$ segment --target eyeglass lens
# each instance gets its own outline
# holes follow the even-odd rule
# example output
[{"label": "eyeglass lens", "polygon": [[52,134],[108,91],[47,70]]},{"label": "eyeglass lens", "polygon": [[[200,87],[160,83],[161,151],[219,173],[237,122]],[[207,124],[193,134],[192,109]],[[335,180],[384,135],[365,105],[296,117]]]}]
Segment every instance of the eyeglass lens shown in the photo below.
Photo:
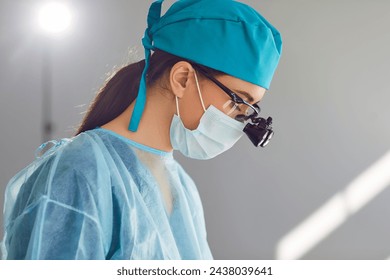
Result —
[{"label": "eyeglass lens", "polygon": [[[249,106],[245,104],[238,104],[231,100],[228,100],[223,106],[223,108],[226,114],[231,117],[241,122],[243,122],[247,120],[252,116],[260,111],[258,104],[251,105],[254,107]],[[256,108],[257,112],[255,110]]]}]

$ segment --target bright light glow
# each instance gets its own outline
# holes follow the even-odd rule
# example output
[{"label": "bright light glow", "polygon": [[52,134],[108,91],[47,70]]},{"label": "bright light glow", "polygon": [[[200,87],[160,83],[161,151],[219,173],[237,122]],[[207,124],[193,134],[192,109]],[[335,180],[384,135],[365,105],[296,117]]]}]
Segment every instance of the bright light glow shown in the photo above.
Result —
[{"label": "bright light glow", "polygon": [[383,191],[390,185],[390,150],[383,157],[362,173],[343,190],[335,195],[316,211],[282,238],[278,243],[276,251],[276,259],[299,259],[334,231],[349,218]]},{"label": "bright light glow", "polygon": [[70,11],[68,7],[64,3],[56,2],[50,2],[40,8],[39,15],[39,23],[42,29],[49,33],[60,33],[68,29],[71,23],[72,16]]}]

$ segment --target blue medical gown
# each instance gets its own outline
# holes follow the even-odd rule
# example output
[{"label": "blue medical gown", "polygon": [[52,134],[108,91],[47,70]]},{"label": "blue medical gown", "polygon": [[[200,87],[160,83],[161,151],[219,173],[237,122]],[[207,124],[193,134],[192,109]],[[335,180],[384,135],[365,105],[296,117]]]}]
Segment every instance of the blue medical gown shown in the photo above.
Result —
[{"label": "blue medical gown", "polygon": [[10,259],[213,259],[207,241],[202,204],[194,182],[173,157],[172,153],[164,152],[139,144],[103,128],[96,128],[69,139],[63,139],[43,155],[12,178],[6,189],[4,210],[5,234],[2,246],[3,258]]}]

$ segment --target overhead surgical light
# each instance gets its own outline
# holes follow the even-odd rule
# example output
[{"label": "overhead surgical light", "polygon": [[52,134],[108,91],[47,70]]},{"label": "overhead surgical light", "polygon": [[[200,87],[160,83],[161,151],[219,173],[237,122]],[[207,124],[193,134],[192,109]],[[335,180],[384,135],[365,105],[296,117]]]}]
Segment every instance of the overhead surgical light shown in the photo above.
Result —
[{"label": "overhead surgical light", "polygon": [[42,90],[41,88],[42,96],[42,143],[51,140],[53,131],[54,124],[52,116],[53,83],[52,78],[53,74],[52,63],[53,65],[52,56],[52,50],[55,45],[53,38],[60,38],[66,30],[70,28],[72,21],[72,14],[71,10],[65,1],[56,0],[48,0],[41,4],[36,10],[38,23],[41,30],[49,36],[42,37],[41,48],[42,46]]},{"label": "overhead surgical light", "polygon": [[69,28],[71,24],[72,16],[71,12],[69,8],[65,3],[57,2],[49,2],[40,8],[38,17],[39,21],[39,24],[42,29],[48,33],[53,34],[61,33],[62,32]]}]

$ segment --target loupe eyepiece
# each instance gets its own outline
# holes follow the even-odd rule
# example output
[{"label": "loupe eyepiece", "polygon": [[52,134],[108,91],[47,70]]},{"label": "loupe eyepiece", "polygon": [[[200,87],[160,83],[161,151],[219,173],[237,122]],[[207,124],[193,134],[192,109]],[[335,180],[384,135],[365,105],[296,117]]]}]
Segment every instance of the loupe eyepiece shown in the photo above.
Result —
[{"label": "loupe eyepiece", "polygon": [[270,117],[269,116],[267,120],[263,118],[259,117],[250,118],[253,123],[248,123],[243,130],[251,141],[256,147],[264,147],[268,144],[274,133],[272,129],[272,118]]}]

